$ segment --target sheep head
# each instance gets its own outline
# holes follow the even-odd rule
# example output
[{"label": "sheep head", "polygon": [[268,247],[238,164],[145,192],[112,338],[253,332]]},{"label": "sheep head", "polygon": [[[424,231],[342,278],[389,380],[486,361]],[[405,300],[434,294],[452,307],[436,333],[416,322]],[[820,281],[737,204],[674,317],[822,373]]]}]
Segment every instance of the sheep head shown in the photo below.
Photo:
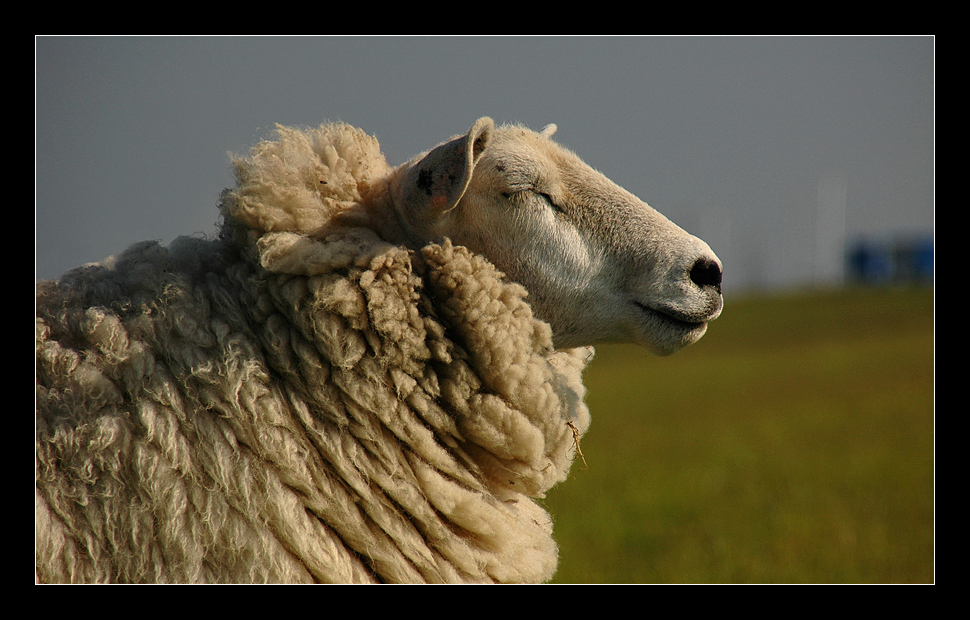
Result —
[{"label": "sheep head", "polygon": [[721,263],[706,243],[689,234],[629,192],[623,189],[551,139],[555,125],[538,132],[517,126],[495,128],[491,119],[482,118],[464,135],[448,141],[402,166],[389,187],[396,214],[414,247],[446,237],[485,256],[528,291],[533,312],[551,325],[556,347],[565,348],[610,342],[634,342],[665,356],[698,340],[722,310]]}]

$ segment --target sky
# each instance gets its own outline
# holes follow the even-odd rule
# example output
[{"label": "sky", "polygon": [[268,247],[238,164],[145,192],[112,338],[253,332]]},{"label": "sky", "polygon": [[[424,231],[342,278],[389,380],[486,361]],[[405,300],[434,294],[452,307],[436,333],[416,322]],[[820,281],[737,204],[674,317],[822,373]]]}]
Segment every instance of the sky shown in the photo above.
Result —
[{"label": "sky", "polygon": [[80,264],[102,260],[145,238],[169,242],[180,235],[213,235],[217,229],[219,192],[233,184],[229,157],[272,135],[275,124],[315,126],[327,121],[345,121],[377,136],[390,163],[397,164],[469,128],[479,116],[538,129],[555,122],[557,141],[690,232],[706,240],[724,262],[724,292],[775,289],[839,280],[845,246],[863,238],[885,242],[934,234],[935,40],[932,36],[838,37],[391,37],[321,36],[317,37],[35,37],[35,278],[52,278]]}]

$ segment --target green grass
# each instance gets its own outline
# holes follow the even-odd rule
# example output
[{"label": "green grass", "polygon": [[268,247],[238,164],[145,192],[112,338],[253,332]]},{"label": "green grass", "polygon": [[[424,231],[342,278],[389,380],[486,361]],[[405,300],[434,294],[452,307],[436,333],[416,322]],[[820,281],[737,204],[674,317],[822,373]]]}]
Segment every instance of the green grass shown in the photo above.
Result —
[{"label": "green grass", "polygon": [[553,515],[561,555],[557,583],[924,583],[934,581],[934,352],[933,291],[925,288],[881,288],[728,299],[725,311],[700,342],[669,358],[656,358],[633,346],[601,346],[586,375],[593,422],[581,445],[590,469],[575,464],[570,477],[543,501]]}]

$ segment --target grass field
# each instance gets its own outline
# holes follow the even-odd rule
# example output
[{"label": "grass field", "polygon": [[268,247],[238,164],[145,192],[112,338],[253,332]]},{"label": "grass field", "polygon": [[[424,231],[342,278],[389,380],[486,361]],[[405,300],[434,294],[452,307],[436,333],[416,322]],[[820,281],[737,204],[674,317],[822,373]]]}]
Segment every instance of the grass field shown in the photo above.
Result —
[{"label": "grass field", "polygon": [[574,464],[569,480],[553,490],[543,502],[553,515],[561,559],[556,583],[925,583],[934,581],[934,348],[933,293],[930,288],[876,288],[727,300],[725,311],[700,342],[668,358],[656,358],[635,347],[600,347],[586,375],[593,422],[581,445],[589,468]]}]

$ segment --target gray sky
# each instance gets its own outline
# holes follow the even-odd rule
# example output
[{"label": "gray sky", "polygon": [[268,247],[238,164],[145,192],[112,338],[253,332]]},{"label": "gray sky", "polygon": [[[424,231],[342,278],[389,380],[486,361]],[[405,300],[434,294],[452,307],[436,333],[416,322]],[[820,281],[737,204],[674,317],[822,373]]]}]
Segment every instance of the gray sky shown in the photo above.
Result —
[{"label": "gray sky", "polygon": [[463,37],[167,38],[41,37],[36,39],[36,277],[55,277],[76,265],[101,259],[145,238],[168,242],[180,234],[214,233],[219,191],[232,184],[228,152],[244,152],[278,124],[317,125],[326,120],[347,121],[377,136],[389,161],[396,164],[469,127],[480,115],[539,128],[551,122],[558,124],[557,140],[689,231],[707,240],[725,264],[725,290],[800,285],[812,280],[814,264],[834,259],[815,255],[819,187],[842,187],[846,238],[932,234],[934,223],[934,39],[930,37],[621,37]]}]

